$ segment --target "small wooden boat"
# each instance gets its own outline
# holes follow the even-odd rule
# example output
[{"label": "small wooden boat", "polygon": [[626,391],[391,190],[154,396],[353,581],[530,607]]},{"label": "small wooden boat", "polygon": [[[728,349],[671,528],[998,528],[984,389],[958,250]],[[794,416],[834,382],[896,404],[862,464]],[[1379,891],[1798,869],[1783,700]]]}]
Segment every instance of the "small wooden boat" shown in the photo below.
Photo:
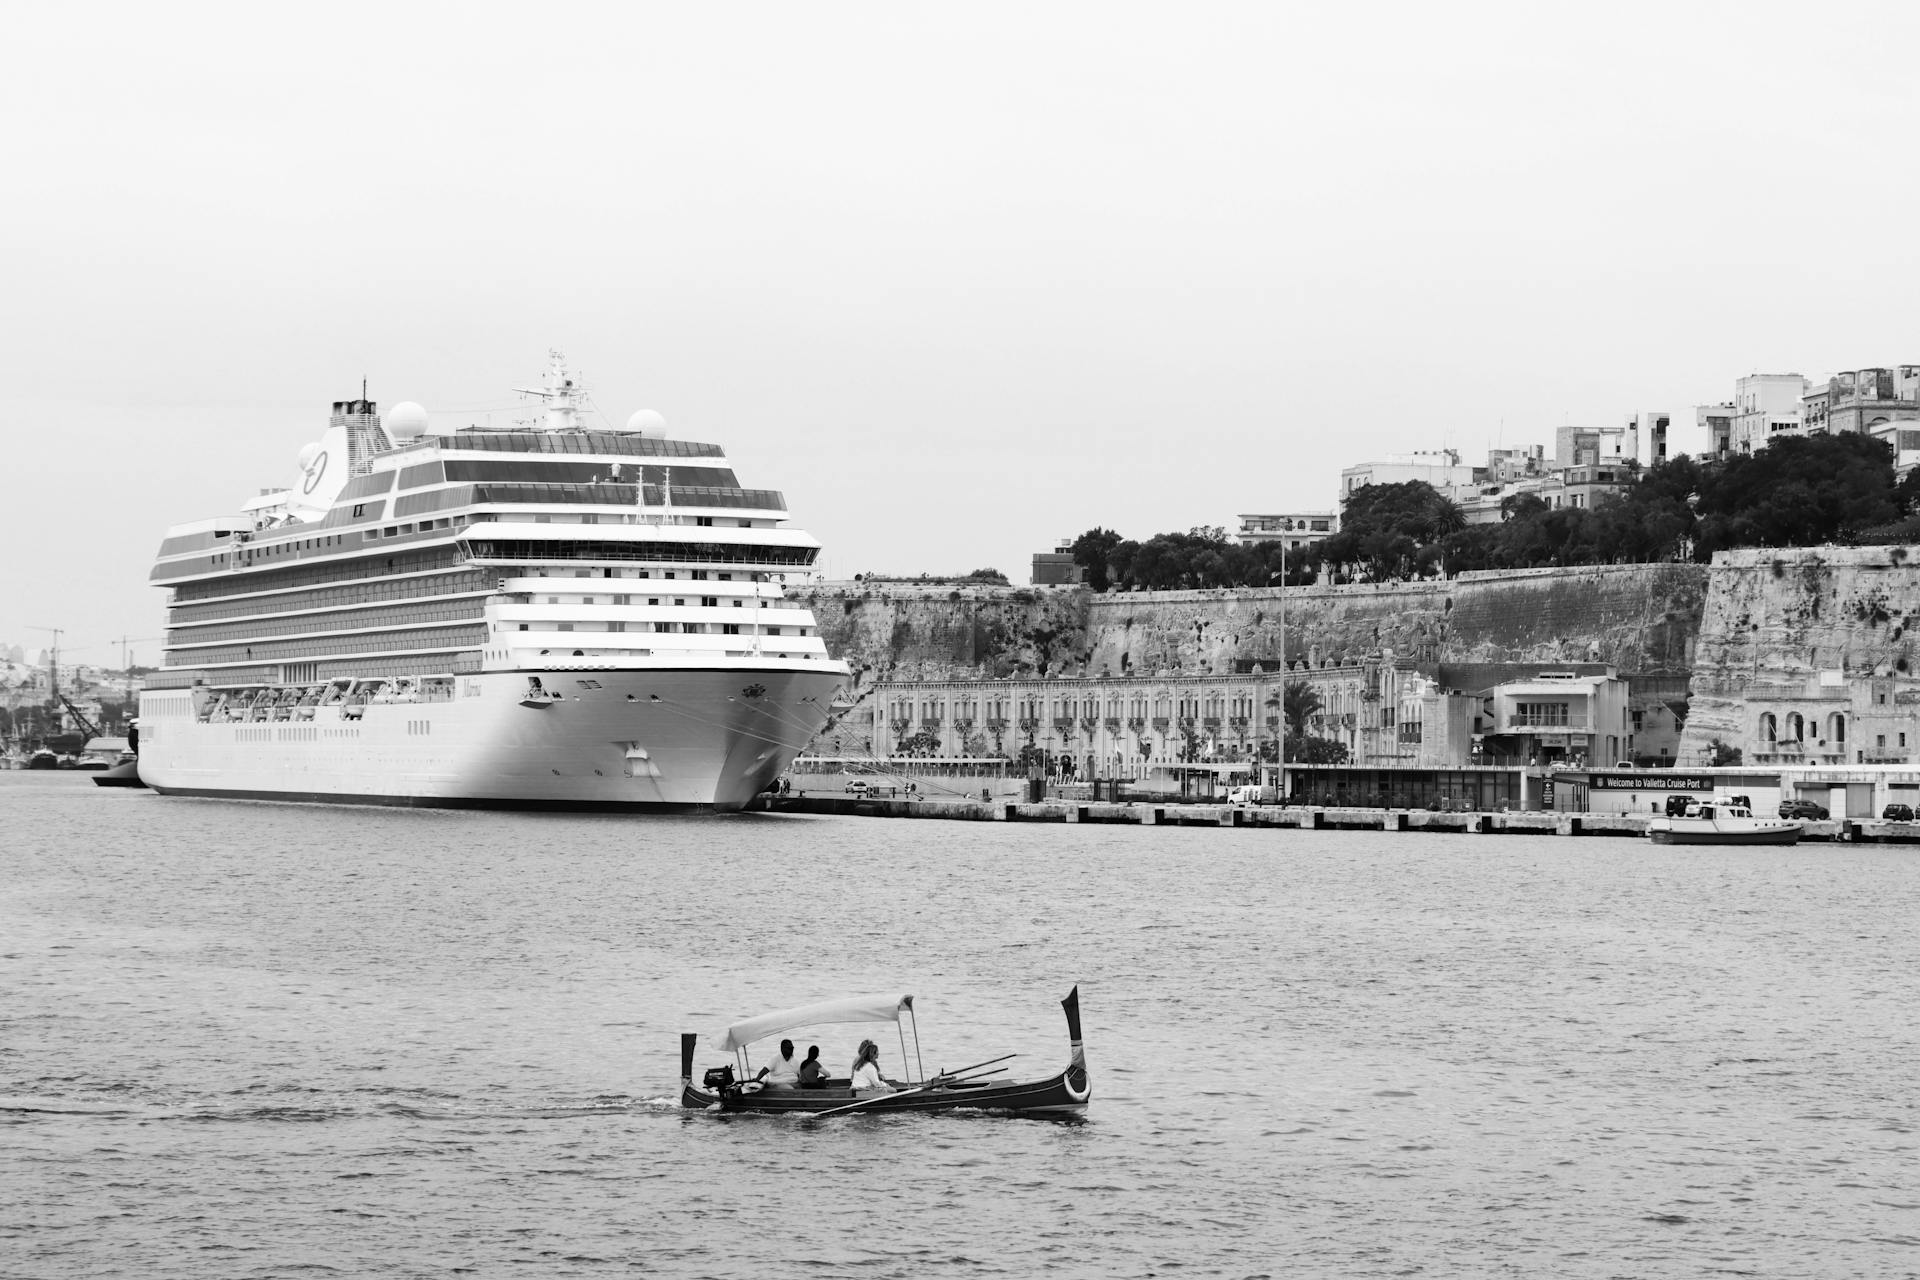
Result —
[{"label": "small wooden boat", "polygon": [[1745,801],[1718,797],[1711,800],[1691,802],[1682,815],[1653,819],[1647,833],[1654,843],[1680,845],[1792,845],[1799,841],[1805,825],[1801,821],[1759,818]]},{"label": "small wooden boat", "polygon": [[[693,1080],[697,1033],[682,1034],[682,1106],[712,1111],[810,1114],[822,1117],[852,1112],[941,1111],[959,1109],[1045,1115],[1083,1113],[1091,1094],[1082,1040],[1076,986],[1062,1002],[1070,1040],[1070,1060],[1065,1070],[1043,1079],[1008,1083],[988,1079],[1008,1068],[987,1069],[1003,1057],[955,1071],[923,1074],[911,994],[853,997],[767,1013],[731,1025],[718,1045],[734,1055],[734,1063],[707,1069],[699,1086]],[[848,1077],[829,1078],[819,1087],[769,1086],[755,1077],[749,1046],[791,1030],[843,1024],[893,1022],[900,1037],[903,1079],[893,1080],[894,1092],[853,1091]],[[908,1029],[912,1033],[913,1057],[907,1062]]]}]

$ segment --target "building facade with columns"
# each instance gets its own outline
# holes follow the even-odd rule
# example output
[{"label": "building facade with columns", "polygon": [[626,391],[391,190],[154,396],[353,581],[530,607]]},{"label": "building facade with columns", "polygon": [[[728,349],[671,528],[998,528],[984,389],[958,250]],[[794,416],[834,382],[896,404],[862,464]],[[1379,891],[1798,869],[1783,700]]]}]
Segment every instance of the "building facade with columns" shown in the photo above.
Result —
[{"label": "building facade with columns", "polygon": [[1444,690],[1432,679],[1381,655],[1341,666],[1296,664],[1284,676],[1253,666],[1244,672],[973,680],[880,682],[849,719],[865,714],[869,748],[876,757],[1019,758],[1037,753],[1057,771],[1079,777],[1136,778],[1172,765],[1276,759],[1282,732],[1281,699],[1285,684],[1306,683],[1322,703],[1304,727],[1307,734],[1344,745],[1353,763],[1438,767],[1468,763],[1478,699]]}]

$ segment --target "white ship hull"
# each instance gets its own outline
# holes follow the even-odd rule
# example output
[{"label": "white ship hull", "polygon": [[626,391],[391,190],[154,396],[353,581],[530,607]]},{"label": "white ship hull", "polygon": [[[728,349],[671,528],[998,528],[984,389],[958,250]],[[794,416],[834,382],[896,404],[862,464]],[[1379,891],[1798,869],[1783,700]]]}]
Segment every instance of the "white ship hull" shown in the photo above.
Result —
[{"label": "white ship hull", "polygon": [[[846,669],[836,662],[811,670],[743,663],[719,668],[516,671],[459,676],[449,701],[368,703],[349,719],[338,706],[313,708],[310,720],[239,723],[196,719],[195,693],[186,690],[149,691],[142,696],[141,777],[163,795],[435,807],[714,811],[737,810],[775,779],[824,724]],[[545,697],[529,697],[530,677],[539,678]]]}]

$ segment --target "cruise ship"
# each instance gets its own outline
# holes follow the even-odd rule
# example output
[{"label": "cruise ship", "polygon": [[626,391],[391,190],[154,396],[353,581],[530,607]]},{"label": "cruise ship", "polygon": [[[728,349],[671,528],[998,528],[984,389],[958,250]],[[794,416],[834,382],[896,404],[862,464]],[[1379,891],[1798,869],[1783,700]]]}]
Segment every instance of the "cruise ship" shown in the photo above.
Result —
[{"label": "cruise ship", "polygon": [[151,678],[140,700],[141,777],[161,794],[417,806],[689,811],[735,811],[770,784],[826,722],[849,669],[829,655],[810,611],[786,598],[786,587],[811,577],[821,547],[810,535],[788,527],[781,493],[740,487],[721,446],[671,438],[660,415],[643,409],[621,431],[583,426],[585,396],[556,352],[540,388],[523,388],[540,419],[510,428],[433,429],[421,405],[399,403],[384,415],[366,398],[335,402],[325,436],[300,450],[295,484],[262,492],[230,515],[169,529],[150,578],[170,592],[164,669]]}]

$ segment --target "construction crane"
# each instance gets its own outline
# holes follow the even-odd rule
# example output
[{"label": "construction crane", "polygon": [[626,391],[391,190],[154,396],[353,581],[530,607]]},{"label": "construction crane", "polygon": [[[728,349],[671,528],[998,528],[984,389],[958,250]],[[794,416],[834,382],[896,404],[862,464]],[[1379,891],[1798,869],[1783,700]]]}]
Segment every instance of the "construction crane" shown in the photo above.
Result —
[{"label": "construction crane", "polygon": [[84,732],[87,740],[104,736],[98,726],[91,722],[76,704],[69,698],[61,694],[55,695]]}]

